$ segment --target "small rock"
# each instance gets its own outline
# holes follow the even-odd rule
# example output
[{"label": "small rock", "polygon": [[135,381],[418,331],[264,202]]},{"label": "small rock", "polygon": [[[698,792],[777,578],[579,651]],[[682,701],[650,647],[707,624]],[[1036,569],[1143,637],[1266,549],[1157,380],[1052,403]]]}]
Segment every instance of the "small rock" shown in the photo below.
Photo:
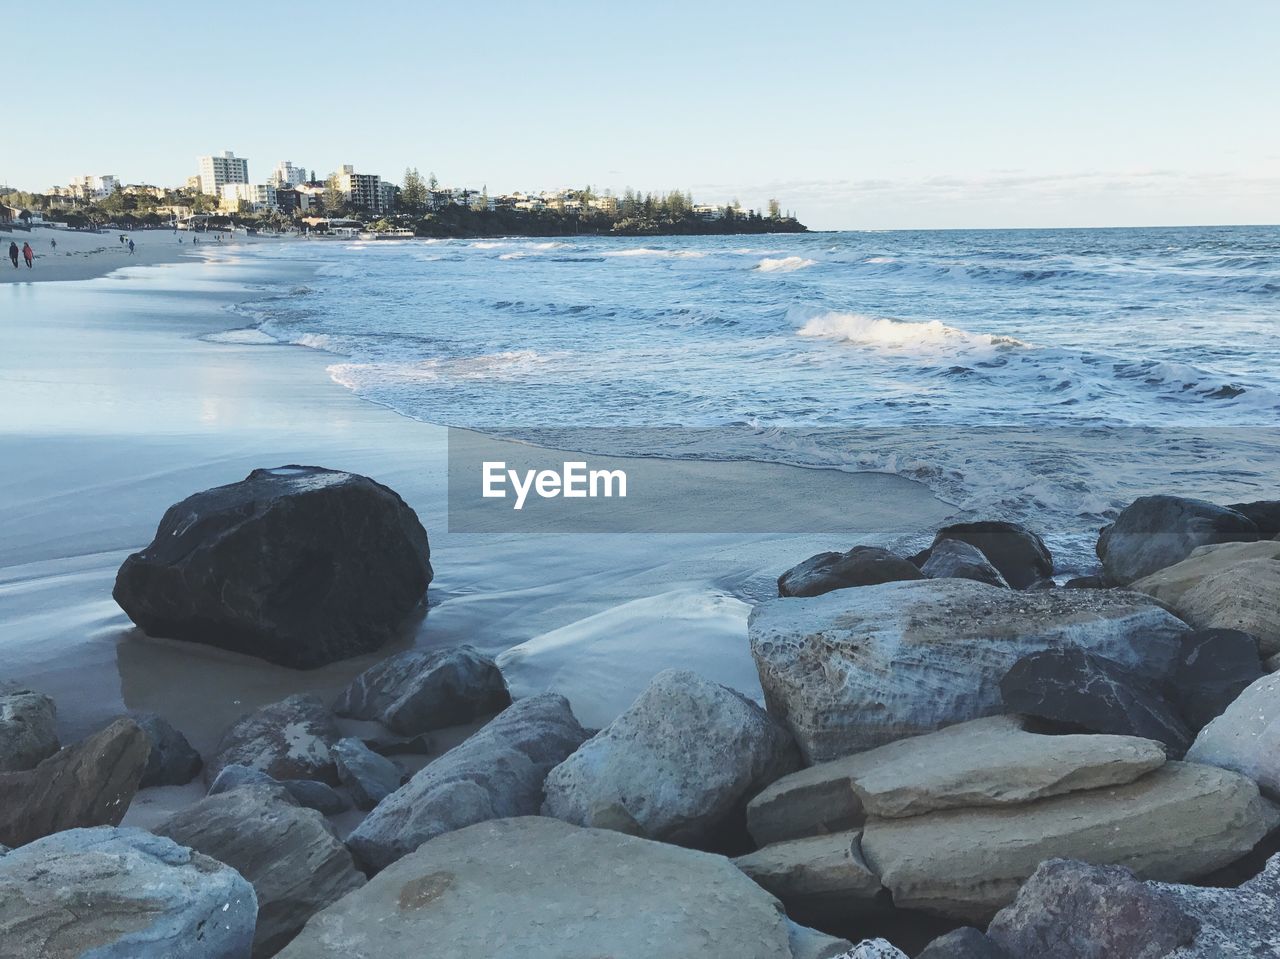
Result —
[{"label": "small rock", "polygon": [[1036,652],[1018,661],[1000,681],[1000,691],[1006,707],[1012,711],[1095,732],[1157,740],[1181,756],[1191,744],[1192,734],[1155,685],[1117,663],[1074,647]]},{"label": "small rock", "polygon": [[962,927],[943,935],[929,943],[916,959],[1011,959],[1007,952],[979,930],[972,927]]},{"label": "small rock", "polygon": [[395,492],[363,476],[309,465],[254,470],[245,480],[195,494],[166,510],[151,545],[127,558],[117,574],[113,596],[129,617],[148,634],[217,646],[294,668],[311,668],[375,650],[399,632],[406,620],[421,609],[432,577],[427,536],[416,515]]},{"label": "small rock", "polygon": [[0,772],[31,770],[41,761],[57,752],[59,748],[56,724],[56,709],[53,700],[43,694],[23,689],[0,692]]},{"label": "small rock", "polygon": [[565,698],[550,692],[519,700],[461,744],[423,768],[405,784],[381,801],[348,838],[348,844],[363,865],[374,871],[385,868],[435,836],[491,819],[536,815],[543,798],[543,786],[548,772],[580,746],[588,735],[576,721]]},{"label": "small rock", "polygon": [[1172,681],[1173,701],[1182,717],[1193,731],[1198,731],[1225,711],[1247,687],[1264,675],[1255,638],[1249,634],[1234,630],[1209,629],[1190,632],[1182,636],[1182,648]]},{"label": "small rock", "polygon": [[888,582],[923,579],[923,575],[917,567],[907,560],[879,547],[857,546],[845,553],[826,552],[813,556],[782,574],[778,580],[779,595],[800,597],[815,596],[841,589],[880,584]]},{"label": "small rock", "polygon": [[337,785],[337,770],[329,750],[339,737],[335,718],[317,697],[298,695],[263,707],[243,717],[228,729],[205,768],[206,781],[213,782],[224,766],[236,764],[259,769],[276,779],[310,779]]},{"label": "small rock", "polygon": [[172,816],[155,827],[154,832],[230,866],[253,885],[259,906],[253,950],[254,957],[272,956],[298,932],[312,914],[365,884],[364,876],[356,870],[351,855],[317,811],[292,804],[277,786],[248,786],[206,798]]},{"label": "small rock", "polygon": [[183,734],[156,713],[141,713],[131,716],[147,735],[151,750],[139,787],[183,785],[193,780],[200,771],[203,764],[201,757],[191,746]]},{"label": "small rock", "polygon": [[871,940],[865,940],[835,959],[909,959],[906,955],[884,939],[878,939]]},{"label": "small rock", "polygon": [[1264,794],[1280,802],[1280,675],[1267,675],[1255,681],[1220,715],[1202,729],[1187,754],[1188,760],[1220,767],[1242,773],[1258,784]]},{"label": "small rock", "polygon": [[803,838],[774,844],[734,860],[735,865],[791,909],[800,908],[808,912],[835,907],[846,914],[860,905],[872,903],[882,888],[880,881],[863,860],[860,849],[860,831],[855,831]]},{"label": "small rock", "polygon": [[366,810],[370,809],[401,785],[404,776],[400,767],[390,760],[372,751],[359,740],[354,738],[346,738],[338,741],[331,750],[337,765],[339,779],[350,791],[357,807]]},{"label": "small rock", "polygon": [[744,806],[747,797],[775,779],[799,767],[799,755],[788,732],[766,712],[740,694],[687,671],[666,670],[658,674],[630,708],[548,774],[543,814],[582,826],[601,826],[621,810],[626,827],[634,823],[640,836],[694,846],[709,844],[721,823]]},{"label": "small rock", "polygon": [[429,734],[424,733],[413,736],[399,736],[388,734],[365,735],[361,737],[365,745],[378,754],[386,756],[404,754],[428,755],[434,751],[435,746],[433,737]]},{"label": "small rock", "polygon": [[136,793],[150,749],[146,735],[133,720],[122,717],[103,730],[47,758],[30,771],[0,773],[0,842],[17,847],[51,834],[80,827],[119,824]]},{"label": "small rock", "polygon": [[1002,588],[1009,588],[1009,584],[979,549],[963,541],[954,539],[945,539],[935,543],[921,569],[925,576],[932,579],[956,578],[973,580]]},{"label": "small rock", "polygon": [[1245,516],[1233,510],[1200,500],[1164,495],[1142,496],[1120,512],[1116,520],[1099,538],[1098,551],[1107,578],[1112,584],[1125,585],[1186,559],[1197,546],[1224,542],[1252,542],[1258,539],[1258,527]]},{"label": "small rock", "polygon": [[1193,941],[1200,924],[1185,913],[1172,897],[1137,879],[1128,868],[1096,866],[1057,858],[1042,863],[1023,886],[1013,903],[1001,910],[989,926],[988,935],[1014,956],[1033,956],[1039,959],[1158,959]]},{"label": "small rock", "polygon": [[1071,578],[1063,584],[1063,589],[1101,589],[1106,588],[1108,584],[1103,577],[1091,574],[1084,576]]},{"label": "small rock", "polygon": [[0,857],[0,956],[11,959],[248,959],[258,909],[253,887],[231,867],[142,829],[105,827],[71,829],[40,839]]},{"label": "small rock", "polygon": [[462,724],[500,711],[510,704],[511,698],[501,672],[491,658],[482,655],[469,646],[440,650],[411,650],[392,656],[356,677],[335,703],[335,711],[341,716],[378,721],[397,734],[407,737],[431,730]]},{"label": "small rock", "polygon": [[282,786],[297,805],[316,810],[326,815],[335,815],[348,809],[350,804],[328,784],[307,780],[276,780],[260,770],[241,765],[233,764],[223,768],[209,788],[207,795],[213,796],[246,786]]},{"label": "small rock", "polygon": [[1054,566],[1052,555],[1038,535],[1017,524],[1001,521],[980,521],[950,525],[939,530],[935,536],[933,550],[947,540],[964,542],[976,548],[1013,589],[1025,589],[1042,580],[1052,577]]}]

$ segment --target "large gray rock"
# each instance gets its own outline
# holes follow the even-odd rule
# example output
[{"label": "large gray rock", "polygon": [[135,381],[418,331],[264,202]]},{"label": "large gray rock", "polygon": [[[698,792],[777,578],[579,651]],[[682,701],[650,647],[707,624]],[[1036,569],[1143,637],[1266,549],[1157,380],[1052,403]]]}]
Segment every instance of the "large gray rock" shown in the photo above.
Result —
[{"label": "large gray rock", "polygon": [[868,815],[897,819],[948,808],[1015,805],[1060,794],[1128,783],[1162,766],[1167,757],[1157,742],[1130,737],[1102,735],[1042,735],[1027,731],[1022,716],[997,716],[972,721],[801,770],[776,781],[752,799],[748,807],[748,827],[758,844],[859,826]]},{"label": "large gray rock", "polygon": [[328,708],[317,697],[297,695],[262,707],[242,717],[227,730],[205,768],[206,781],[212,783],[226,765],[241,765],[258,769],[277,779],[312,779],[334,785],[338,783],[336,766],[330,751],[339,738],[336,722]]},{"label": "large gray rock", "polygon": [[891,892],[897,907],[919,909],[970,922],[984,922],[1009,902],[1040,863],[1049,858],[1071,858],[1099,864],[1126,865],[1141,877],[1180,882],[1204,875],[1245,855],[1270,829],[1275,818],[1250,779],[1209,766],[1171,762],[1131,784],[1045,799],[1023,806],[942,811],[908,819],[869,820],[863,831],[862,856]]},{"label": "large gray rock", "polygon": [[119,824],[137,790],[150,751],[146,735],[133,720],[121,718],[103,730],[47,758],[30,771],[0,773],[0,842],[17,847],[47,835],[72,828]]},{"label": "large gray rock", "polygon": [[1262,500],[1257,501],[1228,504],[1228,508],[1233,510],[1247,517],[1258,527],[1259,535],[1265,539],[1274,539],[1280,535],[1280,500]]},{"label": "large gray rock", "polygon": [[879,584],[896,581],[920,580],[924,575],[911,562],[880,547],[857,546],[844,553],[826,552],[815,555],[783,573],[778,580],[779,596],[811,597],[824,594],[835,590]]},{"label": "large gray rock", "polygon": [[350,803],[329,785],[317,781],[292,779],[277,780],[260,770],[245,766],[234,764],[224,767],[209,787],[207,795],[213,796],[246,786],[278,786],[283,788],[298,805],[318,811],[325,815],[334,815],[350,809]]},{"label": "large gray rock", "polygon": [[370,809],[400,786],[404,777],[400,767],[390,760],[374,752],[358,739],[345,738],[338,741],[331,749],[337,766],[339,778],[351,793],[358,809]]},{"label": "large gray rock", "polygon": [[954,578],[970,579],[1006,589],[1009,585],[1001,574],[978,548],[961,540],[945,539],[938,542],[930,549],[928,558],[921,567],[921,572],[930,579]]},{"label": "large gray rock", "polygon": [[161,822],[152,831],[228,865],[252,884],[259,905],[253,952],[256,957],[272,956],[289,941],[315,912],[363,885],[366,879],[356,869],[349,851],[333,832],[319,812],[297,806],[280,786],[246,786],[208,797]]},{"label": "large gray rock", "polygon": [[988,928],[988,935],[1013,955],[1053,959],[1161,959],[1175,949],[1193,941],[1200,924],[1184,912],[1174,898],[1137,879],[1131,871],[1122,867],[1103,867],[1075,861],[1056,859],[1042,863],[1023,886],[1013,903],[1001,910]]},{"label": "large gray rock", "polygon": [[822,909],[837,909],[846,916],[861,905],[873,903],[882,888],[880,881],[863,860],[860,849],[860,831],[808,837],[774,844],[735,859],[735,865],[791,909],[799,908],[810,914]]},{"label": "large gray rock", "polygon": [[799,756],[788,730],[741,694],[686,671],[666,670],[658,674],[631,707],[548,774],[543,814],[579,825],[615,828],[653,839],[695,846],[708,842],[721,824],[744,805],[748,796],[799,766]]},{"label": "large gray rock", "polygon": [[1118,591],[1089,590],[1014,592],[967,580],[926,580],[844,590],[814,598],[773,600],[757,605],[750,618],[749,637],[769,711],[789,725],[808,762],[826,761],[955,723],[1004,711],[997,683],[1017,660],[1039,650],[1075,645],[1117,661],[1147,678],[1164,681],[1172,670],[1186,625],[1145,596]]},{"label": "large gray rock", "polygon": [[249,959],[258,906],[252,886],[231,867],[141,829],[101,827],[64,831],[0,856],[0,958],[14,959]]},{"label": "large gray rock", "polygon": [[947,540],[964,542],[976,548],[989,563],[999,572],[1008,585],[1016,589],[1025,589],[1052,576],[1054,565],[1051,553],[1038,535],[1020,525],[1003,521],[978,521],[950,525],[937,531],[931,551],[935,551]]},{"label": "large gray rock", "polygon": [[182,733],[156,713],[139,713],[132,716],[146,734],[151,747],[149,757],[140,784],[142,788],[171,785],[183,785],[193,780],[200,771],[203,763],[199,754],[190,744]]},{"label": "large gray rock", "polygon": [[1237,888],[1204,888],[1196,886],[1152,883],[1153,887],[1175,899],[1183,911],[1199,922],[1200,928],[1194,941],[1169,953],[1166,959],[1258,959],[1280,955],[1280,855],[1271,857],[1262,873]]},{"label": "large gray rock", "polygon": [[1172,680],[1171,698],[1191,730],[1197,731],[1222,714],[1248,687],[1264,675],[1255,638],[1248,634],[1234,630],[1209,629],[1184,634],[1179,659]]},{"label": "large gray rock", "polygon": [[1280,675],[1272,674],[1256,680],[1219,716],[1201,730],[1187,754],[1187,760],[1238,771],[1256,782],[1264,793],[1274,799],[1280,800]]},{"label": "large gray rock", "polygon": [[409,650],[390,657],[357,676],[335,702],[335,711],[342,716],[378,721],[401,736],[412,736],[425,731],[462,724],[504,709],[512,702],[505,681],[493,660],[468,646],[440,650]]},{"label": "large gray rock", "polygon": [[31,690],[15,689],[0,692],[0,772],[31,770],[42,760],[54,754],[59,748],[55,704],[49,697]]},{"label": "large gray rock", "polygon": [[742,959],[799,959],[792,943],[804,941],[808,956],[830,955],[829,950],[815,951],[810,936],[796,936],[777,901],[721,857],[602,830],[578,828],[556,820],[533,817],[488,822],[439,836],[384,870],[364,887],[317,914],[279,959],[350,959],[354,956],[394,957],[427,954],[455,959],[492,959],[499,956],[532,959],[703,959],[714,955]]},{"label": "large gray rock", "polygon": [[400,630],[408,617],[421,609],[432,577],[427,536],[416,515],[395,492],[363,476],[309,465],[254,470],[245,480],[195,494],[166,510],[151,545],[127,558],[117,575],[113,596],[129,617],[148,634],[217,646],[295,668],[310,668],[375,650]]},{"label": "large gray rock", "polygon": [[1200,500],[1164,495],[1142,496],[1121,511],[1114,523],[1102,532],[1096,548],[1108,581],[1118,585],[1126,585],[1187,558],[1196,547],[1223,542],[1252,542],[1258,539],[1258,529],[1250,519],[1233,510]]},{"label": "large gray rock", "polygon": [[438,835],[491,819],[535,815],[541,806],[547,773],[571,754],[587,737],[564,697],[550,692],[519,700],[460,745],[423,768],[405,784],[381,801],[348,838],[348,844],[362,864],[374,871],[382,869]]}]

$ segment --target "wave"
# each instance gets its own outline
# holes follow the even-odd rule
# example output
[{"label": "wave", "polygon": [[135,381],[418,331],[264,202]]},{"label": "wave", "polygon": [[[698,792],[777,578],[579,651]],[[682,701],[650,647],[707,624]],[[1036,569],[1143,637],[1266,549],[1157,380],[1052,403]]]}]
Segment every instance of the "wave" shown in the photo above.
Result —
[{"label": "wave", "polygon": [[948,326],[936,320],[919,322],[876,317],[847,312],[828,311],[816,313],[793,306],[788,312],[788,320],[798,328],[798,336],[911,352],[934,351],[996,352],[1028,348],[1028,344],[1011,337],[988,334],[977,334]]},{"label": "wave", "polygon": [[657,258],[690,259],[701,259],[707,255],[700,251],[677,251],[643,247],[616,251],[606,251],[601,254],[603,257],[614,258],[648,257]]},{"label": "wave", "polygon": [[792,272],[816,265],[816,261],[798,256],[788,256],[780,259],[765,258],[760,261],[756,268],[761,272]]},{"label": "wave", "polygon": [[243,345],[280,345],[281,341],[275,337],[256,327],[248,327],[207,334],[199,338],[203,341],[217,343]]}]

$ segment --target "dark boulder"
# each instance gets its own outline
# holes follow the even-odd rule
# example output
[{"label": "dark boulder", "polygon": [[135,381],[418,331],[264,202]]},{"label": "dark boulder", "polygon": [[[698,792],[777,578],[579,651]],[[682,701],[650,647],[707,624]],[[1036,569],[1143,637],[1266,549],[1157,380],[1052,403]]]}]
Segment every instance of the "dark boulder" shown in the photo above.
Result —
[{"label": "dark boulder", "polygon": [[1001,697],[1008,711],[1040,718],[1074,728],[1100,733],[1135,736],[1160,741],[1180,757],[1189,747],[1193,737],[1184,723],[1154,684],[1118,663],[1072,646],[1036,652],[1021,659],[1000,680]]},{"label": "dark boulder", "polygon": [[1243,503],[1230,504],[1227,508],[1243,515],[1254,523],[1258,530],[1260,539],[1274,539],[1280,536],[1280,500],[1266,500]]},{"label": "dark boulder", "polygon": [[330,750],[339,738],[335,717],[317,697],[299,695],[264,706],[242,717],[228,729],[206,765],[205,772],[206,781],[212,783],[225,766],[236,764],[258,769],[276,779],[312,779],[334,785],[338,783],[336,766]]},{"label": "dark boulder", "polygon": [[312,668],[377,649],[400,630],[411,615],[422,608],[432,575],[427,535],[412,509],[393,491],[363,476],[308,465],[255,470],[244,481],[200,492],[167,509],[151,545],[127,558],[117,575],[113,596],[130,618],[148,634],[213,645],[293,668]]},{"label": "dark boulder", "polygon": [[316,810],[325,815],[335,815],[349,809],[351,805],[343,796],[327,784],[312,780],[288,779],[278,781],[261,770],[242,765],[234,764],[223,767],[209,788],[207,795],[214,796],[238,788],[258,786],[278,786],[283,788],[297,805]]},{"label": "dark boulder", "polygon": [[41,761],[57,752],[60,744],[57,733],[56,708],[52,698],[27,689],[11,688],[0,692],[0,772],[31,770]]},{"label": "dark boulder", "polygon": [[1114,585],[1126,585],[1187,558],[1198,546],[1228,542],[1252,542],[1258,539],[1258,528],[1252,520],[1234,510],[1200,500],[1166,495],[1140,497],[1121,512],[1114,523],[1102,531],[1097,547],[1106,579]]},{"label": "dark boulder", "polygon": [[1208,629],[1189,632],[1182,637],[1182,646],[1172,680],[1172,700],[1193,733],[1198,731],[1221,714],[1249,686],[1264,674],[1258,651],[1257,639],[1248,633],[1227,629]]},{"label": "dark boulder", "polygon": [[857,546],[844,553],[826,552],[813,556],[783,573],[778,580],[779,595],[783,597],[812,597],[840,589],[881,584],[896,581],[919,580],[926,578],[912,562],[880,547]]},{"label": "dark boulder", "polygon": [[931,550],[946,540],[956,540],[967,543],[979,550],[1013,589],[1026,589],[1041,580],[1052,577],[1054,567],[1051,553],[1038,535],[1017,524],[1003,521],[979,521],[949,525],[937,531]]},{"label": "dark boulder", "polygon": [[131,716],[147,736],[151,749],[139,788],[156,786],[183,785],[191,781],[201,770],[203,762],[199,754],[190,744],[182,733],[156,713],[140,713]]},{"label": "dark boulder", "polygon": [[337,742],[331,750],[336,762],[339,778],[348,789],[359,809],[370,810],[385,797],[400,787],[404,778],[403,771],[395,762],[373,751],[357,738],[345,738]]},{"label": "dark boulder", "polygon": [[1092,574],[1069,579],[1063,584],[1063,588],[1068,589],[1101,589],[1107,586],[1106,582],[1102,576]]},{"label": "dark boulder", "polygon": [[502,674],[492,659],[479,653],[468,645],[451,649],[411,650],[394,655],[357,676],[337,700],[334,708],[339,716],[378,721],[399,736],[410,737],[426,731],[462,724],[504,710],[512,701]]},{"label": "dark boulder", "polygon": [[1006,589],[1010,585],[978,548],[960,540],[948,539],[935,543],[921,569],[925,576],[932,579],[947,578],[969,579]]},{"label": "dark boulder", "polygon": [[1044,862],[1021,888],[1015,901],[996,915],[986,934],[1014,956],[1035,959],[1159,959],[1194,941],[1201,924],[1187,913],[1173,896],[1154,885],[1139,881],[1129,869],[1115,866],[1096,866],[1076,861],[1056,859]]},{"label": "dark boulder", "polygon": [[934,940],[919,953],[917,959],[1010,959],[1009,954],[993,940],[974,927],[963,927],[952,931]]}]

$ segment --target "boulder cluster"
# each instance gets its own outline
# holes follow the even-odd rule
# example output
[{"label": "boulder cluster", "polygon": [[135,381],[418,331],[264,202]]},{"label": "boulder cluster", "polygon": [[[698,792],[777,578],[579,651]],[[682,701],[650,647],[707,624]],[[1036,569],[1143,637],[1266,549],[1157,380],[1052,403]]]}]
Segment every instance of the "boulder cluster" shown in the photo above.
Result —
[{"label": "boulder cluster", "polygon": [[[914,557],[871,546],[811,557],[779,577],[779,597],[756,605],[747,632],[765,703],[681,669],[659,671],[635,701],[602,730],[583,729],[566,698],[553,689],[513,701],[498,665],[473,647],[413,648],[381,660],[331,697],[294,695],[241,716],[204,757],[159,715],[124,716],[78,743],[59,742],[55,703],[31,689],[0,689],[0,957],[382,959],[403,957],[585,959],[1208,959],[1280,955],[1280,854],[1280,769],[1280,558],[1277,504],[1215,505],[1160,495],[1135,501],[1100,535],[1098,574],[1059,586],[1051,552],[1034,532],[998,521],[949,525]],[[168,511],[156,543],[124,564],[116,593],[135,620],[170,636],[246,649],[302,667],[380,645],[421,605],[430,576],[425,532],[396,494],[363,477],[292,466],[193,497]],[[119,826],[138,789],[191,783],[201,777],[208,794],[146,830]],[[237,569],[224,610],[204,596],[223,562]],[[368,620],[371,589],[385,614]]]}]

